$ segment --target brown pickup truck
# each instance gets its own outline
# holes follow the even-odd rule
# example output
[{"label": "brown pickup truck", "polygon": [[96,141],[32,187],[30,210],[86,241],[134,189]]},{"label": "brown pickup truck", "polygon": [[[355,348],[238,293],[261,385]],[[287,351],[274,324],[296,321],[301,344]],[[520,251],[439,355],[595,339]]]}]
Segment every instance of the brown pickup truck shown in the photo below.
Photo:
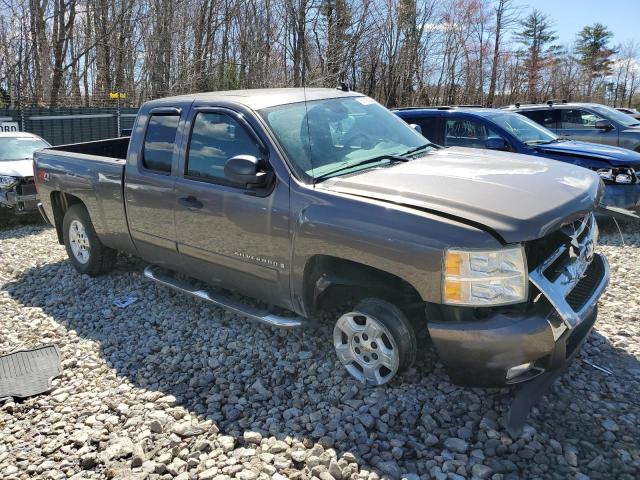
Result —
[{"label": "brown pickup truck", "polygon": [[[354,377],[368,384],[384,384],[413,363],[416,353],[418,332],[427,331],[454,382],[484,386],[522,383],[562,368],[572,359],[596,321],[596,304],[608,281],[608,261],[594,250],[598,234],[593,212],[603,191],[597,173],[567,164],[508,153],[434,146],[391,112],[363,94],[327,89],[276,89],[193,94],[148,102],[141,108],[131,137],[51,148],[35,153],[35,172],[43,215],[54,225],[75,269],[90,276],[110,271],[118,250],[139,256],[151,265],[144,271],[148,278],[268,324],[285,327],[302,327],[319,308],[337,313],[332,341],[338,359]],[[281,309],[250,307],[228,292],[238,292]]]}]

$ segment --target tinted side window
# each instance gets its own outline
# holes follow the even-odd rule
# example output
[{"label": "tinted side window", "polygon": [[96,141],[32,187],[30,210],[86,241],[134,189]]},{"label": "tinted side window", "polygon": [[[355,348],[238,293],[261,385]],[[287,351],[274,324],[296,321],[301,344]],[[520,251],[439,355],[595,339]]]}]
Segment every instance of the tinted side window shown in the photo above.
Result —
[{"label": "tinted side window", "polygon": [[445,125],[445,146],[458,146],[476,148],[485,148],[486,140],[490,137],[501,137],[497,134],[481,123],[476,121],[465,119],[448,119]]},{"label": "tinted side window", "polygon": [[249,133],[234,119],[226,114],[216,113],[204,113],[197,113],[192,131],[185,174],[189,177],[215,181],[219,183],[230,183],[224,176],[224,166],[229,159],[237,155],[251,155],[261,158],[262,154],[259,145]]},{"label": "tinted side window", "polygon": [[594,129],[596,121],[603,118],[589,111],[580,109],[561,109],[561,128],[566,129]]},{"label": "tinted side window", "polygon": [[518,112],[539,124],[545,127],[550,129],[554,129],[558,128],[557,124],[559,119],[559,110],[534,110],[532,111]]},{"label": "tinted side window", "polygon": [[429,118],[421,117],[410,120],[409,123],[414,123],[420,126],[421,130],[421,134],[431,142],[437,143],[439,137],[438,132],[438,125],[441,125],[438,118]]},{"label": "tinted side window", "polygon": [[176,115],[154,115],[150,117],[144,143],[142,163],[145,168],[156,171],[166,173],[170,173],[177,128],[180,117]]}]

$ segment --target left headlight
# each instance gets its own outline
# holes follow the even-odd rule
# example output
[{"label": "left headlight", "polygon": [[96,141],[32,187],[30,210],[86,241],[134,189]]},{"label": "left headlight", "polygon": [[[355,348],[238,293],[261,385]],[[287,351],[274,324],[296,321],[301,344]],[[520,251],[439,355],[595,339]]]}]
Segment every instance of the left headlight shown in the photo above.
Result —
[{"label": "left headlight", "polygon": [[445,252],[443,269],[442,292],[443,303],[455,305],[480,307],[485,306],[497,306],[518,303],[526,301],[528,294],[528,275],[524,249],[521,245],[497,250],[484,251],[449,249]]},{"label": "left headlight", "polygon": [[11,188],[17,184],[19,183],[19,179],[15,177],[9,176],[0,175],[0,188],[2,188],[6,189]]}]

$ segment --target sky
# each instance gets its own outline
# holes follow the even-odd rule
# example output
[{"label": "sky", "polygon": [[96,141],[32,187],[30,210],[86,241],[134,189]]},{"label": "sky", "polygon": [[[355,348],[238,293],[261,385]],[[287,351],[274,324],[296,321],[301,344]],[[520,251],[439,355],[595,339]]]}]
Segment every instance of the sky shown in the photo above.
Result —
[{"label": "sky", "polygon": [[613,44],[619,44],[635,39],[640,43],[640,0],[515,0],[515,4],[524,7],[527,11],[535,8],[548,15],[555,23],[554,27],[559,37],[558,43],[564,45],[572,43],[575,39],[577,32],[587,25],[591,25],[597,22],[602,23],[614,33]]}]

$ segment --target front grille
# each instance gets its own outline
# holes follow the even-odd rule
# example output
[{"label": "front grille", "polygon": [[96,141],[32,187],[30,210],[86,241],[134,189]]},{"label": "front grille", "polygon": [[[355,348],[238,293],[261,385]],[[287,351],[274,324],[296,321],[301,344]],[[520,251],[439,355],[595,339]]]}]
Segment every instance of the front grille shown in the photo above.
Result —
[{"label": "front grille", "polygon": [[593,294],[600,282],[604,273],[604,266],[601,258],[596,256],[585,272],[584,276],[569,293],[566,297],[566,300],[573,310],[577,312],[581,310],[589,299]]},{"label": "front grille", "polygon": [[608,273],[605,259],[595,254],[594,249],[597,238],[597,227],[593,213],[574,222],[566,225],[544,238],[530,242],[527,246],[528,262],[531,267],[529,274],[530,281],[551,303],[564,323],[573,328],[582,322],[584,313],[595,304],[596,297],[606,284]]}]

